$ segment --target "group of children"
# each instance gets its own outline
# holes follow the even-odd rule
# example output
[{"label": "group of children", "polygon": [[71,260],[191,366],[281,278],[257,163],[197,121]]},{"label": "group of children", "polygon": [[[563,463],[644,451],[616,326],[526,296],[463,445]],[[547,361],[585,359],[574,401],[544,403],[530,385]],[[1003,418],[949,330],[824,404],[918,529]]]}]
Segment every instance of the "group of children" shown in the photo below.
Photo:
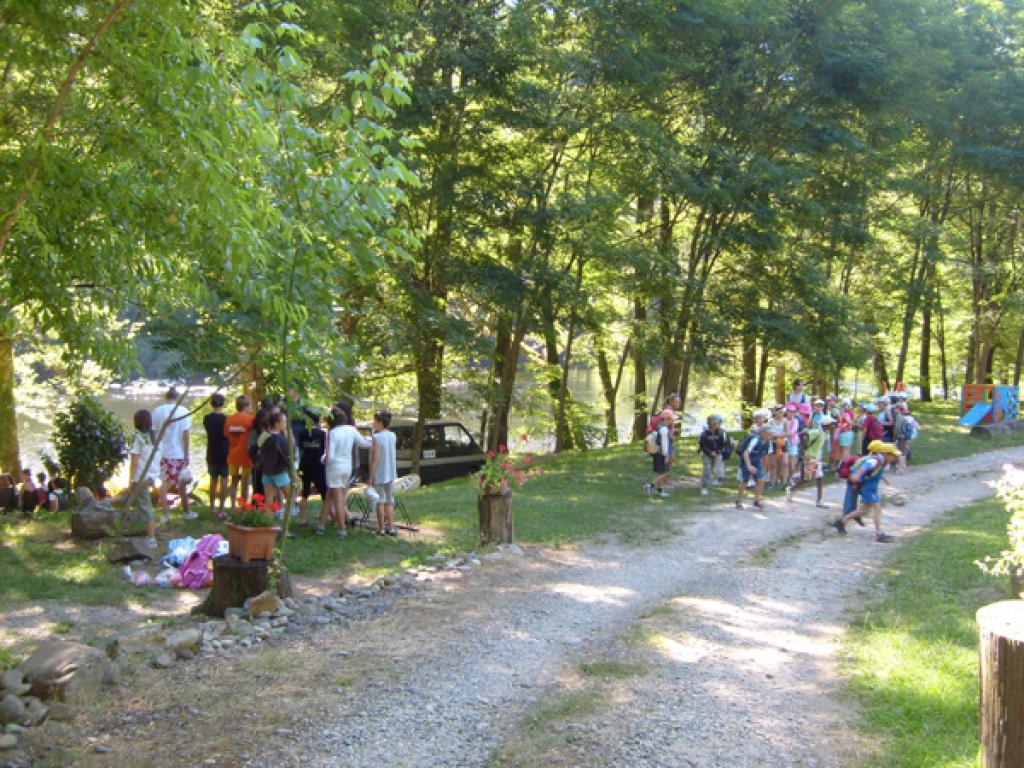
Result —
[{"label": "group of children", "polygon": [[61,478],[57,477],[48,480],[45,472],[41,471],[34,476],[30,468],[24,468],[21,472],[20,487],[9,473],[0,475],[0,509],[12,511],[20,510],[23,515],[31,516],[39,509],[44,509],[52,512],[67,509],[69,504],[64,482]]},{"label": "group of children", "polygon": [[[210,482],[210,509],[218,517],[231,518],[237,502],[253,500],[281,518],[293,484],[302,481],[297,525],[309,526],[308,500],[315,492],[324,503],[315,532],[323,535],[329,517],[339,537],[347,537],[347,493],[357,478],[360,448],[369,449],[369,483],[366,494],[376,510],[378,535],[398,536],[394,520],[394,484],[397,478],[396,441],[389,428],[392,416],[386,410],[374,414],[371,437],[365,437],[357,430],[349,407],[342,402],[330,408],[325,431],[320,410],[302,405],[294,388],[286,401],[282,396],[264,397],[254,414],[250,397],[242,395],[235,400],[235,413],[225,414],[225,396],[216,392],[210,399],[211,412],[202,419],[207,440],[206,459]],[[137,490],[138,505],[149,522],[148,536],[155,544],[155,524],[150,493],[158,485],[164,524],[168,521],[168,493],[176,488],[187,520],[197,518],[190,509],[188,489],[193,479],[189,464],[191,413],[180,402],[180,393],[172,387],[166,394],[164,403],[152,412],[142,408],[134,416],[135,431],[130,448],[130,477]]]},{"label": "group of children", "polygon": [[[721,414],[710,415],[697,443],[703,461],[700,495],[707,496],[712,485],[721,485],[725,480],[725,462],[734,452],[739,458],[735,507],[742,510],[746,492],[753,490],[753,507],[763,508],[762,498],[766,486],[785,488],[787,502],[803,484],[813,480],[817,491],[816,506],[823,507],[824,476],[834,470],[849,483],[843,513],[835,523],[837,530],[845,534],[845,522],[853,520],[863,525],[860,517],[870,512],[874,515],[877,541],[888,542],[892,539],[881,531],[878,484],[886,467],[895,463],[899,472],[905,471],[910,452],[910,443],[917,435],[918,425],[911,415],[905,393],[895,392],[859,405],[856,413],[851,399],[833,396],[813,399],[804,390],[803,381],[795,381],[786,403],[756,410],[752,415],[753,425],[736,446],[725,428]],[[673,431],[678,403],[672,395],[650,424],[644,450],[653,456],[655,479],[644,487],[648,493],[666,497],[674,454]]]}]

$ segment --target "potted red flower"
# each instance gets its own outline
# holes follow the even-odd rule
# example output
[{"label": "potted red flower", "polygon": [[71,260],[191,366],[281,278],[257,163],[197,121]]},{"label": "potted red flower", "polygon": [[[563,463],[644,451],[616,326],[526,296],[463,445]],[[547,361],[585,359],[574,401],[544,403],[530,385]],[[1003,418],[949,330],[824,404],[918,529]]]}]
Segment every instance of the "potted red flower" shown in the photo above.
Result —
[{"label": "potted red flower", "polygon": [[280,504],[267,505],[264,496],[260,494],[253,494],[251,503],[239,498],[239,506],[231,515],[226,523],[229,553],[245,563],[256,559],[271,560],[277,534],[282,530],[277,524],[273,514],[279,510]]},{"label": "potted red flower", "polygon": [[[515,464],[505,445],[499,445],[498,451],[488,451],[487,458],[477,476],[479,487],[478,508],[481,540],[485,543],[514,543],[514,530],[511,501],[512,489],[521,485],[531,478],[544,474],[540,468],[527,468]],[[522,464],[529,464],[533,458],[526,453],[522,458]],[[527,439],[524,434],[523,441]]]}]

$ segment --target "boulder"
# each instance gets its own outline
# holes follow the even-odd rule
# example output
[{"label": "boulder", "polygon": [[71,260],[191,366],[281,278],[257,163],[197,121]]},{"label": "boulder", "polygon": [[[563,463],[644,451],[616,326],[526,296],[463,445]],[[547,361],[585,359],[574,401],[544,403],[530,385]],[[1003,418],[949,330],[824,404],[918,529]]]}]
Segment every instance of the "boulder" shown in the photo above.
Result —
[{"label": "boulder", "polygon": [[114,529],[115,523],[115,512],[108,502],[97,502],[89,488],[79,487],[76,492],[78,506],[72,514],[71,523],[72,534],[77,538],[89,540],[108,537]]},{"label": "boulder", "polygon": [[7,750],[15,748],[18,743],[17,736],[13,734],[0,735],[0,750]]},{"label": "boulder", "polygon": [[0,699],[0,724],[5,724],[13,722],[20,722],[24,720],[27,714],[27,710],[21,699],[11,694],[7,694],[3,699]]},{"label": "boulder", "polygon": [[161,653],[152,660],[152,666],[157,669],[168,669],[172,667],[174,663],[174,659],[172,655],[167,653]]},{"label": "boulder", "polygon": [[102,651],[82,644],[66,641],[51,641],[41,645],[18,667],[25,679],[32,687],[32,694],[44,699],[56,699],[72,703],[86,703],[98,695],[102,686],[113,684],[116,680],[115,671],[110,661]]},{"label": "boulder", "polygon": [[120,540],[108,549],[106,555],[108,562],[115,564],[121,564],[139,561],[151,561],[155,553],[153,549],[147,546],[146,538],[134,537]]},{"label": "boulder", "polygon": [[195,652],[200,646],[202,639],[202,631],[196,628],[187,628],[172,633],[166,638],[165,645],[167,649],[175,652],[186,651]]},{"label": "boulder", "polygon": [[279,610],[282,606],[282,601],[274,591],[268,590],[252,598],[246,600],[246,607],[250,616],[258,616],[263,613],[273,614]]},{"label": "boulder", "polygon": [[0,673],[0,689],[9,689],[18,687],[24,683],[24,679],[20,671],[15,668]]}]

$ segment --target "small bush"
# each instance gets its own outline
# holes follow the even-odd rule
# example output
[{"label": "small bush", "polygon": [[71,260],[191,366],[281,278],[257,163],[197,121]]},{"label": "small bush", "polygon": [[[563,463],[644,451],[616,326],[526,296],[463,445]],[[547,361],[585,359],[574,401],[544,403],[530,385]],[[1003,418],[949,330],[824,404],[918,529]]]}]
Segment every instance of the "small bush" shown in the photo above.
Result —
[{"label": "small bush", "polygon": [[67,412],[58,414],[55,419],[54,441],[62,474],[70,481],[71,488],[85,486],[95,491],[110,478],[127,456],[127,446],[123,425],[118,417],[92,397],[84,396],[72,403]]}]

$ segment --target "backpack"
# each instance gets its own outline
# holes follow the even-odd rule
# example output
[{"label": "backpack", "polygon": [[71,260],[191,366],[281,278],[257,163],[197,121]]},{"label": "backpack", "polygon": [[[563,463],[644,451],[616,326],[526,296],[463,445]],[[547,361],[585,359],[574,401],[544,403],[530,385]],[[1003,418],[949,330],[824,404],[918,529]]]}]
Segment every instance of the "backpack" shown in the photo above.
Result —
[{"label": "backpack", "polygon": [[860,457],[851,455],[845,458],[840,464],[837,471],[837,475],[841,478],[848,479],[850,475],[853,466],[858,461]]},{"label": "backpack", "polygon": [[735,452],[740,456],[748,450],[755,436],[753,433],[749,433],[742,438],[740,442],[736,447]]},{"label": "backpack", "polygon": [[644,442],[644,453],[650,455],[656,455],[661,453],[659,442],[658,428],[656,427],[646,435]]},{"label": "backpack", "polygon": [[731,437],[727,431],[725,434],[725,440],[720,454],[723,461],[728,460],[734,451],[734,445]]},{"label": "backpack", "polygon": [[909,441],[915,440],[919,434],[919,423],[912,417],[906,417],[904,431],[904,437]]}]

